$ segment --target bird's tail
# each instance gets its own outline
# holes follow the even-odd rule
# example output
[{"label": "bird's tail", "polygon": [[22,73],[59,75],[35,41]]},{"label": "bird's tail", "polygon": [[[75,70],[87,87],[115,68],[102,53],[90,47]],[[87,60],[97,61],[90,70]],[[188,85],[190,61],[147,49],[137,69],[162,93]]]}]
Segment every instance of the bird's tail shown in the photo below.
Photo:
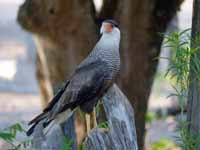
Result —
[{"label": "bird's tail", "polygon": [[72,110],[68,109],[65,111],[61,113],[54,118],[53,119],[49,119],[48,112],[44,112],[37,116],[32,120],[29,123],[29,125],[32,125],[28,130],[26,133],[28,137],[29,136],[33,133],[35,128],[39,122],[45,119],[45,121],[43,123],[43,128],[46,128],[47,126],[46,133],[45,133],[46,135],[48,131],[53,127],[54,123],[56,123],[60,124],[64,122],[64,121],[69,119],[76,110],[76,108]]},{"label": "bird's tail", "polygon": [[35,123],[35,124],[31,126],[28,130],[27,132],[26,130],[26,135],[29,136],[32,134],[35,128],[38,123]]},{"label": "bird's tail", "polygon": [[48,113],[44,112],[40,114],[30,121],[28,124],[29,125],[36,123],[40,121],[46,117],[48,115],[46,114]]},{"label": "bird's tail", "polygon": [[[43,126],[44,128],[48,126],[54,119],[55,115],[53,118],[51,115],[51,111],[59,100],[62,95],[67,87],[69,83],[69,82],[68,80],[65,84],[57,93],[53,98],[51,101],[43,111],[43,113],[41,113],[41,114],[37,116],[28,123],[28,125],[32,125],[28,131],[27,130],[27,135],[29,136],[33,133],[36,126],[40,121],[44,120],[43,122]],[[66,107],[66,109],[68,108],[70,107]]]},{"label": "bird's tail", "polygon": [[[46,113],[48,112],[45,112],[41,113],[41,114],[37,116],[28,123],[28,125],[32,125],[28,130],[26,133],[28,137],[29,136],[33,133],[36,126],[40,121],[46,118],[48,114]],[[49,120],[48,122],[44,122],[43,125],[44,129],[51,121]]]}]

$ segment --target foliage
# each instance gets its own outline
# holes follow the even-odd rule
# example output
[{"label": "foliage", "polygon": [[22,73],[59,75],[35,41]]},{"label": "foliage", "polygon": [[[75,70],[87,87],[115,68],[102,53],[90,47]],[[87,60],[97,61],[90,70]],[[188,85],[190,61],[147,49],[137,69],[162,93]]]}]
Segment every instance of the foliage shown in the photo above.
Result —
[{"label": "foliage", "polygon": [[181,150],[181,148],[175,145],[171,140],[165,139],[161,139],[160,141],[156,142],[152,145],[152,150]]},{"label": "foliage", "polygon": [[[24,133],[26,132],[19,123],[15,123],[17,124],[11,125],[11,126],[4,129],[0,131],[0,139],[4,140],[5,141],[12,146],[12,150],[19,150],[23,149],[27,150],[28,149],[32,149],[33,145],[30,139],[29,140],[27,136],[25,139],[26,140],[20,141],[17,140],[17,135],[18,133],[22,134],[26,134]],[[63,146],[62,144],[63,148],[61,149],[66,150],[70,150],[72,149],[73,141],[72,139],[68,140],[63,135]]]},{"label": "foliage", "polygon": [[189,131],[187,127],[188,127],[188,122],[184,121],[182,122],[180,122],[180,126],[177,131],[180,133],[180,136],[176,137],[178,143],[180,143],[180,146],[185,150],[196,150],[199,145],[200,141],[199,143],[200,139],[200,135],[197,134],[199,133],[193,133],[190,131]]},{"label": "foliage", "polygon": [[172,80],[175,80],[175,84],[173,85],[172,83],[172,87],[173,87],[175,91],[176,92],[169,95],[172,96],[177,96],[179,100],[179,102],[181,109],[182,114],[186,105],[187,94],[188,92],[189,80],[190,60],[192,53],[192,51],[190,47],[190,37],[188,34],[188,30],[184,30],[183,32],[174,32],[169,35],[165,35],[166,42],[164,44],[165,47],[169,47],[173,52],[171,53],[173,54],[171,58],[165,58],[170,60],[170,63],[166,73],[165,76]]},{"label": "foliage", "polygon": [[67,140],[65,136],[63,136],[63,143],[62,147],[63,145],[63,150],[72,150],[73,140],[72,139],[68,140]]},{"label": "foliage", "polygon": [[24,148],[25,149],[29,147],[31,147],[32,144],[30,140],[28,139],[23,140],[25,141],[18,141],[16,138],[18,133],[25,133],[25,131],[19,123],[15,123],[17,124],[11,125],[11,126],[4,129],[0,131],[0,139],[1,139],[5,141],[11,145],[13,150],[16,150]]},{"label": "foliage", "polygon": [[[177,136],[177,141],[180,143],[181,147],[185,150],[196,150],[198,146],[198,144],[200,140],[199,135],[195,134],[188,130],[187,125],[188,125],[187,121],[184,120],[184,111],[186,107],[188,93],[189,87],[189,72],[193,72],[196,78],[199,79],[200,77],[200,62],[198,56],[199,51],[200,47],[195,44],[196,43],[200,41],[200,37],[197,37],[191,41],[191,38],[189,33],[190,29],[188,29],[181,32],[174,32],[170,34],[172,35],[165,35],[166,40],[165,45],[165,47],[169,47],[173,52],[173,54],[171,58],[164,58],[170,60],[170,64],[167,71],[165,75],[167,77],[173,81],[172,87],[173,87],[175,91],[176,92],[169,95],[170,96],[177,96],[179,100],[179,104],[181,109],[181,118],[179,122],[179,126],[178,130],[180,134],[178,138]],[[191,47],[191,42],[193,43]]]},{"label": "foliage", "polygon": [[145,119],[147,123],[152,123],[152,121],[156,120],[158,117],[156,113],[154,112],[147,112],[146,117]]},{"label": "foliage", "polygon": [[103,122],[99,124],[98,123],[98,128],[109,128],[108,122],[106,121],[104,122]]}]

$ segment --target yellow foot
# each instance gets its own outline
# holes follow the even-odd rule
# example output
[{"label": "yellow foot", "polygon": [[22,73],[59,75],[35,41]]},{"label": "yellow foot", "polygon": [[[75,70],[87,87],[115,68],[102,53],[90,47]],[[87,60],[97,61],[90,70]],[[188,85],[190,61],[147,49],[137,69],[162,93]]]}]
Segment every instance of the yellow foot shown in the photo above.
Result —
[{"label": "yellow foot", "polygon": [[97,126],[96,113],[95,109],[94,107],[92,114],[93,124],[93,128],[96,128]]},{"label": "yellow foot", "polygon": [[85,115],[86,121],[86,131],[88,135],[91,129],[90,124],[90,115],[86,113]]}]

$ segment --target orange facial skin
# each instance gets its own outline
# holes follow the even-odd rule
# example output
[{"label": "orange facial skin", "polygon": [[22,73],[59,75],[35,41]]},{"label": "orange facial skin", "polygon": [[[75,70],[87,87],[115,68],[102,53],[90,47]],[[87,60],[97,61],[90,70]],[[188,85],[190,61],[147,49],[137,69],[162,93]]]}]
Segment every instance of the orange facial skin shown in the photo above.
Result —
[{"label": "orange facial skin", "polygon": [[104,25],[105,31],[109,33],[110,32],[112,32],[113,28],[112,24],[108,23],[107,23]]}]

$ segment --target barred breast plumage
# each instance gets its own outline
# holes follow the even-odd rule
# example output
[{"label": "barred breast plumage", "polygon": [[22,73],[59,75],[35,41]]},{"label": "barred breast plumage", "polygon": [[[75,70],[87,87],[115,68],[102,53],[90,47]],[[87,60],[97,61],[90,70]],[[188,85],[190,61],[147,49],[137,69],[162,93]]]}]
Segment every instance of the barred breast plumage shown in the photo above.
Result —
[{"label": "barred breast plumage", "polygon": [[109,69],[105,70],[108,71],[110,74],[110,79],[112,79],[114,80],[119,73],[120,69],[120,62],[119,45],[120,37],[115,36],[108,34],[104,34],[98,42],[87,58],[83,61],[84,62],[79,65],[87,65],[85,64],[92,62],[90,61],[100,60],[106,63],[107,64]]}]

